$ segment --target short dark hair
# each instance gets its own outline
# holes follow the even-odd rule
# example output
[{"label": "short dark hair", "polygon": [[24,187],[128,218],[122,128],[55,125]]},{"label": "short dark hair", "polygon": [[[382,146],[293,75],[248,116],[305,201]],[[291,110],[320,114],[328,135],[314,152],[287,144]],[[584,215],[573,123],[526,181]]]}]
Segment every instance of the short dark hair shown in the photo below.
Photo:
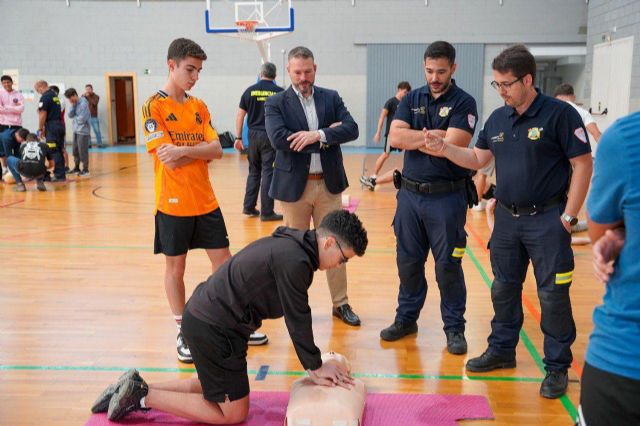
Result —
[{"label": "short dark hair", "polygon": [[289,53],[288,56],[288,60],[291,60],[293,58],[302,58],[307,59],[312,58],[310,59],[314,60],[314,56],[311,50],[303,46],[296,46],[298,47],[294,47]]},{"label": "short dark hair", "polygon": [[367,233],[357,215],[344,210],[335,210],[326,215],[323,219],[318,230],[321,236],[333,236],[340,242],[351,248],[359,256],[363,256],[368,244]]},{"label": "short dark hair", "polygon": [[13,83],[12,77],[8,75],[2,75],[0,78],[0,82],[9,81]]},{"label": "short dark hair", "polygon": [[73,96],[78,96],[78,94],[75,88],[69,88],[64,92],[64,96],[67,98],[71,98]]},{"label": "short dark hair", "polygon": [[425,61],[429,58],[434,59],[441,58],[447,58],[450,65],[455,64],[456,53],[455,48],[449,43],[445,41],[435,41],[429,45],[425,51],[423,60]]},{"label": "short dark hair", "polygon": [[22,140],[26,140],[29,134],[30,134],[29,130],[25,128],[21,128],[16,132]]},{"label": "short dark hair", "polygon": [[85,88],[89,87],[93,89],[93,88],[92,84],[87,84],[86,83]]},{"label": "short dark hair", "polygon": [[276,75],[276,65],[270,62],[265,62],[261,67],[261,75],[266,78],[271,79],[275,79]]},{"label": "short dark hair", "polygon": [[33,142],[38,141],[38,138],[36,134],[32,133],[28,133],[25,139],[25,140],[29,142]]},{"label": "short dark hair", "polygon": [[399,90],[404,90],[411,91],[411,86],[409,82],[405,81],[400,81],[402,82],[398,83],[397,88]]},{"label": "short dark hair", "polygon": [[516,44],[505,49],[492,61],[492,69],[504,74],[510,72],[517,78],[522,78],[528,74],[532,75],[532,82],[535,82],[536,74],[536,64],[535,59],[526,46],[522,44]]},{"label": "short dark hair", "polygon": [[59,94],[60,90],[58,86],[54,85],[50,85],[52,86],[49,86],[49,89],[53,91],[57,94]]},{"label": "short dark hair", "polygon": [[557,96],[561,95],[568,96],[573,96],[574,94],[574,89],[572,85],[567,83],[563,83],[556,87],[554,93],[554,97]]},{"label": "short dark hair", "polygon": [[168,48],[167,59],[168,60],[172,59],[178,62],[188,57],[192,57],[197,59],[206,60],[207,56],[203,49],[196,43],[189,39],[183,38],[179,38],[172,41]]}]

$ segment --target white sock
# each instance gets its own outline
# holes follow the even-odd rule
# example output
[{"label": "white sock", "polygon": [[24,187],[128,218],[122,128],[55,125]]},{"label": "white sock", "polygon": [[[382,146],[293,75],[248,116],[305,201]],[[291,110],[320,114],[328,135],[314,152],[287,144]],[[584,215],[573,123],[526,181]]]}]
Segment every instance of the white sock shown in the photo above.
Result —
[{"label": "white sock", "polygon": [[175,320],[178,331],[179,332],[181,332],[181,327],[182,315],[174,315],[174,320]]}]

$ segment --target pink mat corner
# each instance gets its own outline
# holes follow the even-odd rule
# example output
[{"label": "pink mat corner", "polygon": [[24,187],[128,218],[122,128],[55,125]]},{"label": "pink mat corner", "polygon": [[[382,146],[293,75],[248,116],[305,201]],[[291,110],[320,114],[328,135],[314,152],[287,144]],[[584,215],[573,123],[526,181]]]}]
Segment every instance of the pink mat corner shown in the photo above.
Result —
[{"label": "pink mat corner", "polygon": [[355,213],[356,210],[359,204],[360,200],[354,197],[351,197],[349,206],[345,206],[343,205],[342,209],[348,211],[351,213]]},{"label": "pink mat corner", "polygon": [[[421,394],[391,394],[375,393],[367,395],[363,426],[384,426],[401,424],[405,426],[456,426],[458,420],[481,419],[493,419],[493,415],[485,397],[480,395],[443,395]],[[288,392],[252,392],[249,418],[240,426],[282,426],[289,397]],[[202,424],[192,422],[155,410],[147,412],[134,412],[118,423],[108,421],[105,414],[95,414],[91,416],[85,426],[136,425],[140,426],[157,425],[181,425],[198,426]]]}]

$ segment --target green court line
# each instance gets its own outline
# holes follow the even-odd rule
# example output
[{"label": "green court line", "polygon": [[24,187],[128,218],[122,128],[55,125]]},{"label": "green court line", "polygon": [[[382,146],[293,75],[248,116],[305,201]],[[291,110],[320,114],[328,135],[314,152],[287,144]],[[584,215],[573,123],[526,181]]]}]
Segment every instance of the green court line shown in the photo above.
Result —
[{"label": "green court line", "polygon": [[[517,382],[533,382],[538,383],[542,382],[542,378],[520,377],[448,375],[399,374],[373,373],[353,373],[353,377],[365,378],[401,379],[414,380],[440,380],[473,381],[494,381]],[[114,371],[116,372],[129,370],[125,367],[108,366],[104,367],[98,366],[46,366],[24,365],[0,365],[0,371],[100,371],[105,372]],[[137,369],[141,372],[180,373],[195,373],[195,368],[164,368],[145,367]],[[277,371],[269,370],[267,375],[280,376],[305,376],[308,374],[303,371]],[[247,370],[248,375],[254,375],[258,373],[258,370]]]},{"label": "green court line", "polygon": [[[540,370],[544,374],[546,374],[542,358],[524,330],[525,329],[521,329],[519,334],[525,346]],[[467,245],[466,251],[484,280],[488,288],[491,289],[492,282],[489,278],[484,269],[476,257],[471,249]],[[559,398],[563,406],[574,422],[577,416],[577,411],[574,405],[566,394]]]}]

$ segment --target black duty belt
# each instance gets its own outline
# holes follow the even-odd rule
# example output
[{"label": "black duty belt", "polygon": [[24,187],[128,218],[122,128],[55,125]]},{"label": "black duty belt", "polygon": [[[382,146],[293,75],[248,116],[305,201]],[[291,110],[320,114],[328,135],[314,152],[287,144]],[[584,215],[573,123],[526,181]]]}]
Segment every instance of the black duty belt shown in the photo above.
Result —
[{"label": "black duty belt", "polygon": [[562,194],[547,200],[540,204],[536,204],[525,206],[519,206],[512,203],[511,205],[501,202],[503,201],[498,200],[498,205],[505,210],[515,217],[524,216],[532,216],[538,213],[541,213],[564,202],[566,200],[566,196]]},{"label": "black duty belt", "polygon": [[465,188],[465,178],[455,181],[446,181],[427,183],[414,181],[402,176],[401,181],[402,187],[410,191],[420,193],[443,193],[452,192]]}]

